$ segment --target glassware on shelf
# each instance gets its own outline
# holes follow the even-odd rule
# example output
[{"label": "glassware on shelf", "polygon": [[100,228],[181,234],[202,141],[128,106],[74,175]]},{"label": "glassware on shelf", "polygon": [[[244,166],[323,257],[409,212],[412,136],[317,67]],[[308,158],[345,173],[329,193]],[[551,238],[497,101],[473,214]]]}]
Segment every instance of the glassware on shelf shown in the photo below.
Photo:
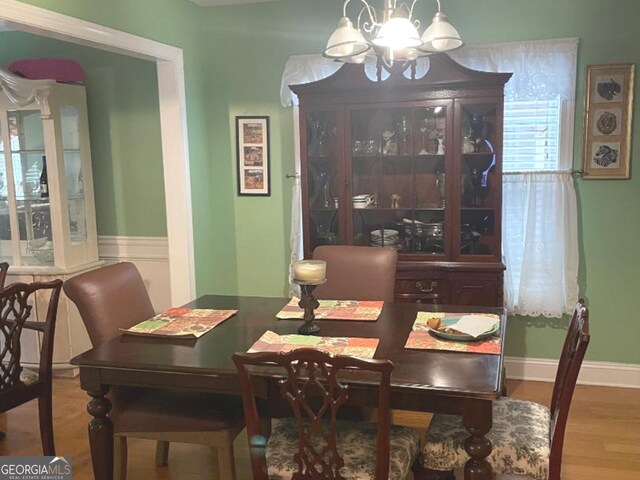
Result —
[{"label": "glassware on shelf", "polygon": [[484,120],[482,115],[470,115],[469,120],[470,132],[471,140],[478,142],[478,140],[483,139]]},{"label": "glassware on shelf", "polygon": [[398,154],[403,155],[410,154],[411,152],[409,139],[411,132],[406,116],[402,116],[401,120],[399,122],[397,127],[398,137]]},{"label": "glassware on shelf", "polygon": [[445,154],[444,137],[442,136],[438,136],[436,137],[437,145],[437,149],[436,154],[440,155],[444,155]]},{"label": "glassware on shelf", "polygon": [[365,154],[368,156],[374,156],[378,154],[379,152],[378,142],[376,142],[376,141],[372,139],[367,142],[365,150]]},{"label": "glassware on shelf", "polygon": [[471,141],[470,136],[467,135],[463,137],[462,144],[462,153],[464,154],[471,153],[475,152],[476,148],[474,142]]},{"label": "glassware on shelf", "polygon": [[395,137],[396,132],[391,130],[385,130],[382,135],[384,140],[383,151],[382,150],[383,155],[396,155],[398,152],[398,148],[397,141]]},{"label": "glassware on shelf", "polygon": [[419,129],[422,135],[422,147],[419,153],[421,155],[425,155],[430,153],[428,146],[429,138],[431,133],[436,127],[436,119],[432,116],[425,116],[420,123]]},{"label": "glassware on shelf", "polygon": [[472,206],[482,206],[484,202],[484,198],[489,194],[488,190],[487,171],[482,172],[478,169],[474,168],[471,173],[471,184],[473,188],[473,199]]},{"label": "glassware on shelf", "polygon": [[354,140],[353,150],[353,155],[356,156],[363,156],[365,153],[365,146],[363,141],[359,140]]},{"label": "glassware on shelf", "polygon": [[328,156],[330,151],[330,140],[326,130],[319,119],[314,119],[309,123],[310,127],[310,140],[308,148],[308,155],[314,157],[321,157]]},{"label": "glassware on shelf", "polygon": [[328,172],[320,172],[318,175],[318,181],[320,188],[319,192],[321,196],[320,199],[320,205],[324,208],[331,208],[333,205],[333,198],[330,193],[329,176]]},{"label": "glassware on shelf", "polygon": [[436,186],[438,190],[440,196],[441,202],[441,206],[445,208],[445,197],[446,193],[445,186],[445,173],[441,171],[437,171],[439,172],[436,172]]}]

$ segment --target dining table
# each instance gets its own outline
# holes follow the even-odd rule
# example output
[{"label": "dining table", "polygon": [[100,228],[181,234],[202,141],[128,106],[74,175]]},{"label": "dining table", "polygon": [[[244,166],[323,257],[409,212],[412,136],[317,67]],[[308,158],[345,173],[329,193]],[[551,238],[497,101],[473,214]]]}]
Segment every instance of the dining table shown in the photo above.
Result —
[{"label": "dining table", "polygon": [[[469,434],[464,446],[470,458],[465,466],[465,480],[492,479],[492,469],[487,459],[493,448],[487,435],[492,426],[492,402],[501,395],[506,314],[503,308],[385,302],[377,321],[316,320],[321,336],[378,338],[379,342],[374,358],[393,361],[390,405],[392,409],[461,415],[464,426]],[[111,405],[107,395],[112,386],[144,387],[241,395],[237,372],[231,358],[235,352],[246,352],[268,329],[280,335],[295,334],[302,321],[276,319],[277,314],[290,299],[237,296],[205,295],[185,305],[190,308],[237,310],[236,314],[196,340],[120,335],[72,359],[71,363],[79,368],[81,388],[91,397],[87,409],[92,417],[89,424],[89,441],[95,480],[113,480],[113,425],[109,417]],[[496,314],[500,316],[500,354],[489,354],[452,351],[406,349],[405,345],[419,311]],[[377,400],[377,384],[355,374],[349,376],[350,404],[375,408]],[[269,377],[259,378],[256,393],[268,391]]]}]

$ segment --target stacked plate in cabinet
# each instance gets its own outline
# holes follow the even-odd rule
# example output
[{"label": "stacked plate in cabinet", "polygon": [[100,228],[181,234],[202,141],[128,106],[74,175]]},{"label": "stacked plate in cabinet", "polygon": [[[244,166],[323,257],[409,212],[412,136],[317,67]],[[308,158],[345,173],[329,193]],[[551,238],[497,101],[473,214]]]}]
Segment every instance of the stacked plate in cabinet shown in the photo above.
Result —
[{"label": "stacked plate in cabinet", "polygon": [[370,232],[371,246],[383,246],[393,248],[396,250],[400,250],[402,247],[398,231],[390,229],[385,229],[383,230],[375,230]]}]

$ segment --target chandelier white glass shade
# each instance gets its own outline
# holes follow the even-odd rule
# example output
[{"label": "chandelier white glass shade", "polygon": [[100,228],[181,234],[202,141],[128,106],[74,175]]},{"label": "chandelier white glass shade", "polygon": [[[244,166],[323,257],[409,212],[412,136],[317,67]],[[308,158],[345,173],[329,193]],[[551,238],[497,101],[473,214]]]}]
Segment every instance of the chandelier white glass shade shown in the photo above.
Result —
[{"label": "chandelier white glass shade", "polygon": [[414,6],[420,0],[413,0],[409,5],[401,0],[383,0],[382,21],[378,21],[378,12],[365,0],[356,0],[362,7],[358,15],[356,27],[347,15],[347,7],[351,0],[345,0],[343,7],[343,15],[340,19],[337,27],[328,40],[324,56],[335,60],[353,63],[362,63],[367,56],[375,56],[384,66],[389,67],[398,61],[408,63],[421,56],[425,56],[433,53],[449,51],[461,47],[463,43],[456,29],[447,21],[447,17],[441,11],[440,0],[435,0],[438,9],[431,24],[420,37],[419,30],[421,22],[413,17]]}]

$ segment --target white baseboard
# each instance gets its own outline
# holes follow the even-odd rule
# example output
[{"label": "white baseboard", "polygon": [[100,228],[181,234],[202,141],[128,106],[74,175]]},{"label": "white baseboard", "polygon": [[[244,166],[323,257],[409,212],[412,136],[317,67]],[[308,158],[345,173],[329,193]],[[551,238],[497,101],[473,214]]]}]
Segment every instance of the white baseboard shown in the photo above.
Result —
[{"label": "white baseboard", "polygon": [[124,261],[133,262],[140,272],[144,280],[155,310],[159,312],[171,307],[171,295],[168,241],[166,237],[138,237],[116,236],[99,236],[98,241],[99,258],[109,264]]},{"label": "white baseboard", "polygon": [[[640,365],[611,362],[584,361],[582,365],[578,380],[578,384],[631,388],[640,388]],[[537,381],[553,382],[555,378],[558,362],[553,360],[530,358],[506,357],[505,366],[507,373],[507,378]]]}]

